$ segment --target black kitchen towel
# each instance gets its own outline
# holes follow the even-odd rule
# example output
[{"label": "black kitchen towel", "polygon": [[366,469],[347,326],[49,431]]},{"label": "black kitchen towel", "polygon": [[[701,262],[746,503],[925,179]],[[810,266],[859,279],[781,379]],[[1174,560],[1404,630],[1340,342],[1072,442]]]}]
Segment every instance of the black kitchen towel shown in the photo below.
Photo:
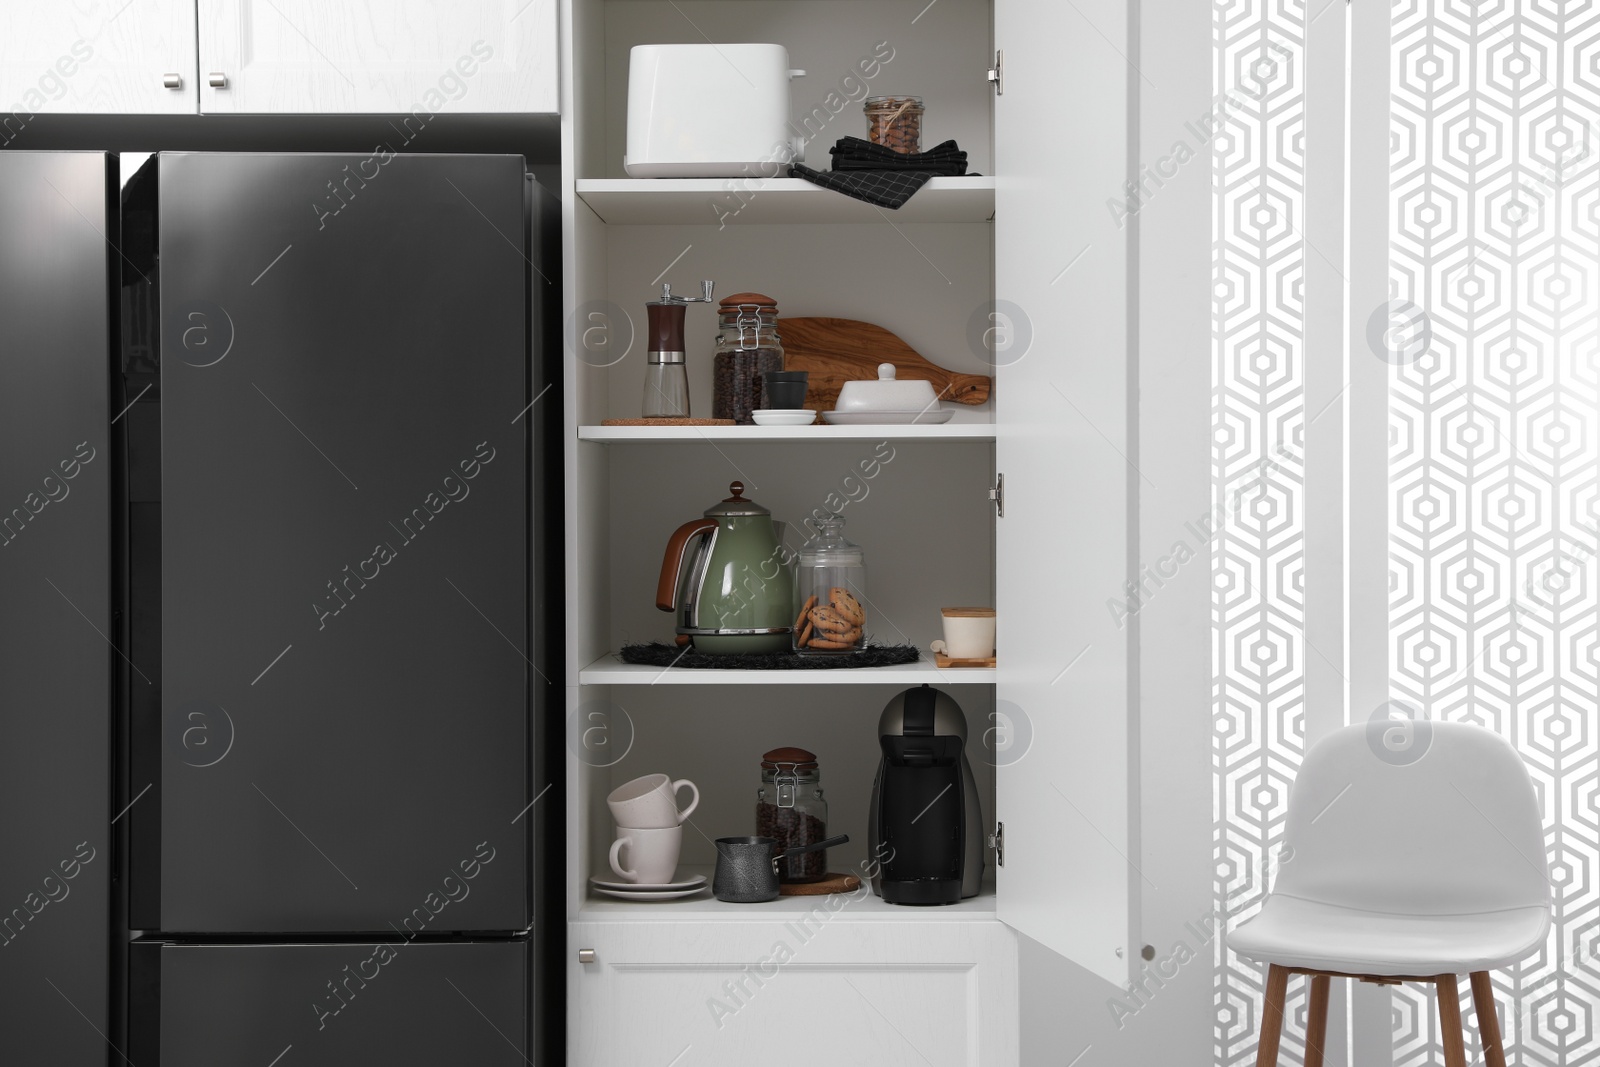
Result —
[{"label": "black kitchen towel", "polygon": [[898,152],[887,147],[857,137],[844,137],[830,151],[834,170],[901,170],[926,171],[933,174],[954,176],[966,174],[967,155],[954,140],[947,140],[925,152],[911,154]]},{"label": "black kitchen towel", "polygon": [[968,157],[953,140],[946,141],[923,153],[904,154],[860,138],[845,137],[830,150],[834,168],[824,173],[797,163],[791,167],[791,175],[880,207],[899,209],[932,177],[965,175]]}]

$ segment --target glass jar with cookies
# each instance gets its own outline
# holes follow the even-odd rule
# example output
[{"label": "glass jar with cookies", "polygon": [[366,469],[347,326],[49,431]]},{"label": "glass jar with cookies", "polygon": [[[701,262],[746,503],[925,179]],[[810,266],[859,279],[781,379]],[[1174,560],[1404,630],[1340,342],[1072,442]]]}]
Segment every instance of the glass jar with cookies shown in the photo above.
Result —
[{"label": "glass jar with cookies", "polygon": [[858,652],[867,646],[867,601],[864,584],[865,570],[862,549],[842,537],[843,520],[835,514],[818,520],[818,534],[801,549],[799,554],[797,600],[802,606],[796,618],[793,638],[795,651],[804,655],[844,655]]}]

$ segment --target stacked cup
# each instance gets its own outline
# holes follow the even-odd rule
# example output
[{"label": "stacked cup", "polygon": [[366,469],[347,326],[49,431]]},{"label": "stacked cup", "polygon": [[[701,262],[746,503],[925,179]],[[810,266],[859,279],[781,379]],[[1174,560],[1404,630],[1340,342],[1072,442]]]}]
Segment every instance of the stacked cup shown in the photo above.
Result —
[{"label": "stacked cup", "polygon": [[[677,867],[682,837],[681,823],[693,813],[699,802],[698,788],[689,780],[671,780],[666,774],[648,774],[625,784],[610,792],[607,802],[617,826],[618,836],[611,847],[609,857],[611,867],[620,880],[640,886],[665,886],[672,882]],[[677,806],[677,793],[686,787],[692,795],[688,806],[680,811]]]}]

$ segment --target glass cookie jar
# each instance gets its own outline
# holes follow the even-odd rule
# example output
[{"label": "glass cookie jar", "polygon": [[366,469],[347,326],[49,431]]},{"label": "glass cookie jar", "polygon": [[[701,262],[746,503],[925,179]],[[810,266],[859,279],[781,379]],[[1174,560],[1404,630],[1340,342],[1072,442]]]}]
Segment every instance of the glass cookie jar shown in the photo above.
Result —
[{"label": "glass cookie jar", "polygon": [[793,640],[795,652],[804,655],[840,655],[856,653],[866,647],[867,610],[866,606],[864,557],[861,549],[844,538],[841,532],[845,521],[834,514],[818,522],[819,533],[800,550],[797,574],[797,600],[802,606],[796,619]]},{"label": "glass cookie jar", "polygon": [[[776,839],[779,851],[815,843],[827,837],[828,806],[823,794],[816,755],[796,746],[773,749],[763,755],[757,805],[756,835]],[[827,874],[826,849],[787,857],[779,861],[779,880],[785,884],[821,881]]]}]

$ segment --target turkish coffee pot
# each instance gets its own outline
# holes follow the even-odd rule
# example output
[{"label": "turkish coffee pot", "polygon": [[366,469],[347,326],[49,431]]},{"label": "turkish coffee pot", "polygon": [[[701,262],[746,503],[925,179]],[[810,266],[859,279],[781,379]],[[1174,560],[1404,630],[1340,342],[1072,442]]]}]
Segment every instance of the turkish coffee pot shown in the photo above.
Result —
[{"label": "turkish coffee pot", "polygon": [[657,608],[675,613],[680,644],[689,639],[697,651],[713,654],[779,653],[789,651],[795,612],[793,600],[794,574],[781,540],[780,524],[773,521],[770,510],[743,497],[744,484],[735,480],[730,486],[731,496],[707,509],[702,518],[684,524],[673,533],[666,548],[657,591]]}]

